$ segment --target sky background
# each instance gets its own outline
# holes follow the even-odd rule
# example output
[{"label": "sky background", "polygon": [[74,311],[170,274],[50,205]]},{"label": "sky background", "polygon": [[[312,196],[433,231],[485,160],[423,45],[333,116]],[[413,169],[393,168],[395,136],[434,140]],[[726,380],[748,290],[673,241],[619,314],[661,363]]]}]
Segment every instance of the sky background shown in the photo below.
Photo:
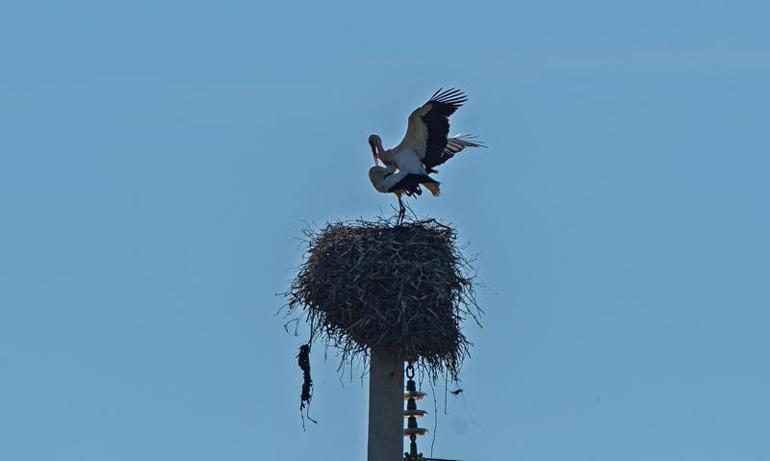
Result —
[{"label": "sky background", "polygon": [[[456,225],[469,255],[477,255],[484,329],[468,324],[466,332],[475,345],[463,371],[464,397],[449,397],[445,416],[441,386],[434,456],[468,460],[594,461],[769,460],[770,370],[769,214],[770,8],[766,2],[705,1],[461,2],[298,3],[153,1],[74,2],[4,2],[0,8],[0,459],[11,461],[300,460],[365,459],[367,384],[358,371],[340,378],[334,351],[316,347],[312,357],[315,387],[312,415],[320,422],[303,431],[298,410],[301,376],[294,357],[307,332],[292,338],[275,314],[301,256],[302,229],[338,219],[370,218],[390,211],[394,197],[374,192],[365,174],[372,161],[365,138],[376,130],[388,146],[400,142],[408,114],[441,86],[458,86],[471,98],[453,118],[453,131],[477,133],[490,149],[464,152],[441,170],[442,196],[409,202],[417,213]],[[420,447],[429,453],[430,436]]]}]

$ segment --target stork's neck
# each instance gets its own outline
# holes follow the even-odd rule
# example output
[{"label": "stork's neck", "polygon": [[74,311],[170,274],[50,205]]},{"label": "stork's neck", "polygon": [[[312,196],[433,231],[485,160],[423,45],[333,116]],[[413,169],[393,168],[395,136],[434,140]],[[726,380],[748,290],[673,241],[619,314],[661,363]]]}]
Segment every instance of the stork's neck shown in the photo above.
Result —
[{"label": "stork's neck", "polygon": [[393,163],[396,149],[385,149],[382,144],[381,140],[378,139],[375,144],[375,147],[378,153],[378,157],[385,163]]}]

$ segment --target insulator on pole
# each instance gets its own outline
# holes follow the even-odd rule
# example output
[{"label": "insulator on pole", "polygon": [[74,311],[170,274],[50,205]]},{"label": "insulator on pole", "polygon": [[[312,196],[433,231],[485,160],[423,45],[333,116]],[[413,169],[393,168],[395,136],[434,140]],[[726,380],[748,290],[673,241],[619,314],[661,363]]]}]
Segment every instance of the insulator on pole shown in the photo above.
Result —
[{"label": "insulator on pole", "polygon": [[423,392],[418,392],[416,388],[416,384],[414,380],[414,369],[412,361],[409,361],[405,370],[407,379],[406,390],[404,397],[407,402],[407,407],[404,411],[404,417],[407,418],[407,426],[403,431],[404,436],[408,436],[410,440],[410,447],[409,451],[404,453],[404,461],[420,461],[425,459],[419,451],[418,453],[416,440],[418,436],[424,435],[429,431],[425,428],[418,427],[417,418],[424,416],[428,413],[424,410],[417,409],[416,401],[427,395]]}]

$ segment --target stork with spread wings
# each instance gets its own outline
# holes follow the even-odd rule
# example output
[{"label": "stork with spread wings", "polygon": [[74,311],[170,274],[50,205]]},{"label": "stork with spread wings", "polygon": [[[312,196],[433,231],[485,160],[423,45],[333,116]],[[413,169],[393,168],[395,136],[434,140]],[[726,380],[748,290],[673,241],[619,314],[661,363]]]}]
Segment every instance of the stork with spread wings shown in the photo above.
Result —
[{"label": "stork with spread wings", "polygon": [[[440,183],[431,177],[430,173],[438,173],[434,168],[442,164],[467,147],[487,147],[472,136],[466,135],[449,136],[449,117],[468,100],[467,96],[458,89],[439,89],[425,104],[413,111],[409,117],[407,131],[401,143],[390,149],[384,149],[381,138],[376,134],[372,134],[368,139],[375,164],[369,171],[370,180],[377,191],[385,193],[393,193],[397,196],[399,205],[398,223],[402,221],[405,213],[405,207],[402,201],[402,195],[413,196],[422,194],[422,185],[437,197],[440,192]],[[379,165],[380,160],[384,166]]]}]

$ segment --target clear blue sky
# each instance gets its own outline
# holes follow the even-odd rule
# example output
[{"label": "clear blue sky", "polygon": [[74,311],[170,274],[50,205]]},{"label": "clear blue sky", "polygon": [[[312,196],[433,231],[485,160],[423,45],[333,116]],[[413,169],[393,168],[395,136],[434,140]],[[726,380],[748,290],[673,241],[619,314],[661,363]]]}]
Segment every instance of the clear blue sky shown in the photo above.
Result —
[{"label": "clear blue sky", "polygon": [[356,375],[341,384],[333,351],[313,350],[316,392],[311,413],[321,422],[302,432],[298,410],[300,375],[294,356],[302,338],[288,337],[275,313],[301,254],[296,241],[306,223],[371,216],[391,206],[394,198],[373,192],[366,175],[371,159],[365,137],[375,130],[391,145],[401,140],[407,114],[440,86],[460,86],[472,99],[454,118],[454,129],[478,133],[491,148],[466,152],[442,169],[443,195],[411,203],[418,213],[456,224],[489,290],[480,292],[486,327],[466,329],[476,346],[463,374],[465,399],[449,398],[449,414],[439,419],[434,455],[472,460],[588,461],[767,460],[770,401],[769,185],[770,9],[765,2],[694,1],[470,2],[297,3],[145,1],[12,2],[0,6],[0,459],[11,461],[260,460],[362,460],[365,453],[366,388]]}]

